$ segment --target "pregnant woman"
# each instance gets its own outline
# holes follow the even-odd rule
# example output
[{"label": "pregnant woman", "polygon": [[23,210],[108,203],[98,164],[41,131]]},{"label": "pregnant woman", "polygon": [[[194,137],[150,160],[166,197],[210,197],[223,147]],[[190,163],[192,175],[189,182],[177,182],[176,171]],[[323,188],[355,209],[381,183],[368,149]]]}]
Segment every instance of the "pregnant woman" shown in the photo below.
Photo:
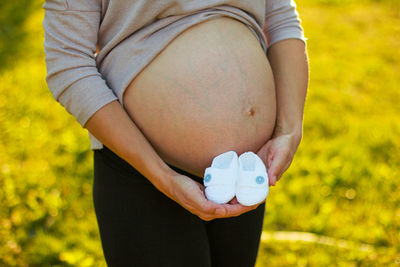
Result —
[{"label": "pregnant woman", "polygon": [[204,171],[214,157],[231,149],[239,155],[247,151],[255,152],[268,168],[269,182],[273,186],[290,164],[302,137],[303,110],[307,87],[308,72],[305,42],[294,2],[289,0],[258,0],[236,1],[210,0],[123,1],[113,0],[47,0],[44,5],[45,52],[48,73],[46,79],[55,99],[88,130],[94,155],[94,176],[93,197],[105,259],[109,266],[253,266],[256,260],[262,227],[265,204],[244,207],[234,199],[226,204],[217,204],[206,199],[202,182]]}]

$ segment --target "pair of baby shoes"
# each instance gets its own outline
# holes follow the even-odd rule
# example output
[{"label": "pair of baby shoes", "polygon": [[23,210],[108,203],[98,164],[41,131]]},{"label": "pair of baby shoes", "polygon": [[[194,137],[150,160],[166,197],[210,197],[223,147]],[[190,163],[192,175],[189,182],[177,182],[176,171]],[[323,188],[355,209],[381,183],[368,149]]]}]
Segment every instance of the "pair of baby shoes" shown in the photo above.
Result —
[{"label": "pair of baby shoes", "polygon": [[238,202],[245,206],[249,206],[257,204],[265,200],[269,191],[269,181],[267,171],[265,166],[261,159],[254,153],[250,151],[242,154],[239,157],[235,151],[228,151],[215,157],[212,162],[211,166],[205,169],[204,178],[205,194],[208,199],[219,204],[226,204],[236,196]]}]

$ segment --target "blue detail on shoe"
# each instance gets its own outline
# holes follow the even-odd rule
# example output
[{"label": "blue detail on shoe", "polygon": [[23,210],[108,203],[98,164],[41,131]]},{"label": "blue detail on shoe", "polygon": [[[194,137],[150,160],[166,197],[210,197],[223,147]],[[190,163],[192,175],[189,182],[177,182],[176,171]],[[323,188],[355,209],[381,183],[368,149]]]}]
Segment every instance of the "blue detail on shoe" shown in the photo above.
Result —
[{"label": "blue detail on shoe", "polygon": [[265,180],[263,176],[257,176],[256,179],[256,183],[259,184],[263,184]]},{"label": "blue detail on shoe", "polygon": [[211,174],[207,174],[204,179],[205,182],[209,182],[211,179]]}]

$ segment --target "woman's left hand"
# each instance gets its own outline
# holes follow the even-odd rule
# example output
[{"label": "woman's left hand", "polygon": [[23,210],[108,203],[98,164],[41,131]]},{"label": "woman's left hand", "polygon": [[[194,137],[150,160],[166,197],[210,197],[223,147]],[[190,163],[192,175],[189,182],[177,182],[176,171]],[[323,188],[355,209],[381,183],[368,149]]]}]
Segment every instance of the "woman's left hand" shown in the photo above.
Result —
[{"label": "woman's left hand", "polygon": [[288,169],[293,159],[295,153],[301,140],[301,135],[293,133],[274,133],[273,137],[266,143],[257,151],[257,155],[262,159],[268,170],[269,182],[270,185],[275,185],[277,181],[281,178],[282,174]]}]

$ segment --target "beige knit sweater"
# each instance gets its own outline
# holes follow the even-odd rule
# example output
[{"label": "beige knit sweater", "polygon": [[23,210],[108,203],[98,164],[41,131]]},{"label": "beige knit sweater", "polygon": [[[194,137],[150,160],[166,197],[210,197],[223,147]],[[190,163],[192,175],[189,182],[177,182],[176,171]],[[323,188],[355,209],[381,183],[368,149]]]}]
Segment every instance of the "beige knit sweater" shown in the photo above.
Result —
[{"label": "beige knit sweater", "polygon": [[[54,98],[72,114],[83,127],[87,121],[95,112],[108,103],[117,99],[122,103],[123,92],[135,76],[165,47],[178,35],[186,29],[198,23],[220,16],[232,17],[244,23],[255,34],[264,50],[269,46],[283,39],[294,38],[305,40],[294,2],[289,0],[244,0],[240,1],[214,0],[167,0],[163,1],[139,0],[135,1],[121,0],[46,0],[44,5],[45,15],[43,22],[45,33],[44,47],[47,70],[46,80]],[[89,133],[91,141],[91,149],[100,149],[104,145]],[[265,23],[266,37],[262,32]]]}]

